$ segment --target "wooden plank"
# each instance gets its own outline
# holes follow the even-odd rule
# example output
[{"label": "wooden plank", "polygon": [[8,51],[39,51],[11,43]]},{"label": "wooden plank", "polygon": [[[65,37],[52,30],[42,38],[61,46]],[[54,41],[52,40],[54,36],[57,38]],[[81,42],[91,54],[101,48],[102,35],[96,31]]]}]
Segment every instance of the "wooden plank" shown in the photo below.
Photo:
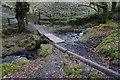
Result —
[{"label": "wooden plank", "polygon": [[49,30],[44,27],[46,26],[37,25],[33,25],[36,29],[37,31],[38,29],[38,32],[46,37],[50,40],[55,43],[60,43],[65,42],[65,41],[56,36],[51,33],[50,32]]},{"label": "wooden plank", "polygon": [[56,36],[50,33],[46,34],[44,34],[45,36],[55,43],[61,43],[65,41]]}]

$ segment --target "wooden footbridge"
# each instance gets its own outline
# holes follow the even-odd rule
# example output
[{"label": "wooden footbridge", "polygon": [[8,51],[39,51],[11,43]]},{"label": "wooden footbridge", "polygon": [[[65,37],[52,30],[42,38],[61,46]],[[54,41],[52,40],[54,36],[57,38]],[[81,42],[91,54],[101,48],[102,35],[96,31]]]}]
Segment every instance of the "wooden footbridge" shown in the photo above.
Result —
[{"label": "wooden footbridge", "polygon": [[65,41],[56,36],[48,29],[46,28],[48,27],[41,25],[37,25],[35,24],[33,25],[36,30],[38,30],[39,33],[43,35],[48,39],[54,43],[61,43]]}]

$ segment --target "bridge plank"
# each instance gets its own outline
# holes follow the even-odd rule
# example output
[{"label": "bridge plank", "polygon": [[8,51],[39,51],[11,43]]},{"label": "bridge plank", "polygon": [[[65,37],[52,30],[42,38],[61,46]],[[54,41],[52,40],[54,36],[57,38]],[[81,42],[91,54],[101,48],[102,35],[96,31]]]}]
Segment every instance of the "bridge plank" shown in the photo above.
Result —
[{"label": "bridge plank", "polygon": [[47,34],[44,34],[45,36],[49,38],[49,39],[55,43],[61,43],[65,41],[56,36],[50,33]]},{"label": "bridge plank", "polygon": [[35,29],[39,31],[38,32],[46,37],[50,40],[55,43],[60,43],[65,42],[65,41],[56,36],[51,33],[51,31],[49,31],[46,27],[46,26],[39,25],[34,25],[34,27],[37,28]]}]

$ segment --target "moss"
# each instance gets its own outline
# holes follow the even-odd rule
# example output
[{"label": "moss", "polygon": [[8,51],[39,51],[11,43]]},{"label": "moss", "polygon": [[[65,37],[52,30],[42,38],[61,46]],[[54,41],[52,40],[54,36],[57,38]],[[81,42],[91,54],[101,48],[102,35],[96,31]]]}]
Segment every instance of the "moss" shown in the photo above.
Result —
[{"label": "moss", "polygon": [[45,56],[45,53],[47,53],[48,45],[47,44],[43,44],[41,45],[42,49],[40,50],[38,55],[41,56]]},{"label": "moss", "polygon": [[87,28],[89,29],[86,29],[85,33],[83,35],[79,40],[75,41],[75,43],[86,42],[88,42],[92,44],[97,44],[101,42],[105,36],[102,32],[96,31],[98,30],[91,28]]},{"label": "moss", "polygon": [[29,60],[28,59],[24,57],[19,57],[21,58],[18,58],[12,61],[12,64],[18,65],[22,65],[21,66],[29,62]]},{"label": "moss", "polygon": [[47,54],[44,58],[45,61],[49,59],[51,55],[51,53],[47,53]]},{"label": "moss", "polygon": [[93,72],[89,74],[87,78],[87,79],[91,80],[95,79],[100,78],[96,73]]},{"label": "moss", "polygon": [[1,55],[5,56],[8,56],[13,54],[13,52],[11,48],[9,48],[9,50],[8,48],[6,52]]},{"label": "moss", "polygon": [[26,46],[26,42],[28,41],[25,40],[23,40],[19,42],[18,45],[20,47],[25,47]]},{"label": "moss", "polygon": [[19,47],[23,47],[30,50],[34,50],[38,44],[38,43],[40,40],[39,36],[34,34],[33,35],[31,34],[26,34],[28,35],[24,34],[26,35],[21,34],[20,36],[24,35],[23,36],[21,39],[21,41],[16,41],[16,44],[17,42]]},{"label": "moss", "polygon": [[71,78],[78,78],[82,72],[83,71],[85,70],[82,68],[77,67],[79,66],[71,66],[73,67],[68,66],[64,63],[62,63],[63,69],[66,74]]},{"label": "moss", "polygon": [[13,44],[8,43],[4,45],[4,47],[9,48],[15,45]]},{"label": "moss", "polygon": [[97,26],[92,27],[94,28],[92,29],[102,30],[106,29],[113,28],[113,26],[108,24],[101,24]]},{"label": "moss", "polygon": [[3,28],[2,33],[6,35],[9,35],[13,33],[14,32],[12,27],[8,26],[9,27]]},{"label": "moss", "polygon": [[119,40],[118,39],[118,35],[120,34],[119,30],[116,30],[114,31],[100,43],[101,44],[97,46],[96,49],[98,53],[104,56],[108,56],[114,58],[112,57],[117,58],[117,56],[114,56],[118,54],[117,52],[118,50],[118,44]]},{"label": "moss", "polygon": [[3,63],[2,65],[1,63],[2,69],[2,76],[8,75],[10,73],[14,73],[20,70],[21,68],[22,70],[22,67],[14,65],[14,64],[7,63]]}]

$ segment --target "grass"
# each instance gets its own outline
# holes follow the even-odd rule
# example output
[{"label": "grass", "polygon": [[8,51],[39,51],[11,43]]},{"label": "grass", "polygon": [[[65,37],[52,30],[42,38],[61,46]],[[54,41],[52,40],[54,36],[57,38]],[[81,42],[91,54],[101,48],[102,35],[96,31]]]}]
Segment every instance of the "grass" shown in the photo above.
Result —
[{"label": "grass", "polygon": [[89,42],[94,44],[95,43],[100,43],[105,36],[103,32],[104,31],[99,31],[95,29],[89,28],[87,29],[86,29],[85,33],[83,35],[79,40],[75,41],[76,43],[85,42]]},{"label": "grass", "polygon": [[75,65],[73,66],[69,66],[63,62],[62,65],[64,71],[69,78],[86,78],[87,80],[91,80],[96,78],[100,78],[99,77],[95,72],[91,72],[87,75],[83,75],[84,73],[85,72],[86,72],[85,68],[78,68],[80,67]]},{"label": "grass", "polygon": [[100,43],[101,44],[97,46],[96,49],[97,51],[100,55],[112,57],[112,59],[120,59],[120,54],[118,52],[118,41],[119,43],[118,37],[120,33],[120,31],[118,30],[114,30],[113,32]]},{"label": "grass", "polygon": [[87,79],[88,77],[88,80],[91,80],[100,78],[96,73],[92,72],[88,75]]},{"label": "grass", "polygon": [[96,47],[96,51],[99,55],[107,57],[111,57],[111,61],[113,59],[120,59],[120,54],[117,52],[119,52],[118,47],[118,41],[119,43],[118,37],[120,33],[119,29],[117,29],[118,25],[114,22],[112,21],[114,20],[110,20],[105,24],[101,24],[97,26],[95,26],[91,28],[87,28],[84,34],[81,38],[80,40],[74,42],[78,43],[82,42],[86,41],[84,42],[89,42],[93,44],[97,44],[97,43],[99,44],[95,46],[98,46]]},{"label": "grass", "polygon": [[51,54],[52,53],[47,53],[47,54],[44,58],[45,62],[46,61],[50,58]]},{"label": "grass", "polygon": [[13,64],[9,63],[4,63],[0,65],[3,67],[1,68],[0,67],[0,71],[2,69],[2,77],[11,73],[13,73],[17,72],[21,69],[23,68],[21,66],[17,66]]},{"label": "grass", "polygon": [[64,72],[71,78],[78,78],[84,69],[81,69],[77,66],[72,66],[72,67],[62,64]]}]

